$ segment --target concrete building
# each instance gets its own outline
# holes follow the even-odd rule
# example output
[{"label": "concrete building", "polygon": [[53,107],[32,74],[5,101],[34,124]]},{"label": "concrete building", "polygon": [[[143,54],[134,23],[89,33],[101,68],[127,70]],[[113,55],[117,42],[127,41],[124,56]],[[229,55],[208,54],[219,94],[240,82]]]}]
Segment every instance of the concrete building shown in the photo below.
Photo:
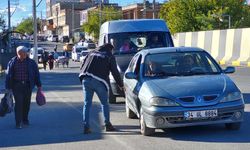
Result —
[{"label": "concrete building", "polygon": [[[155,3],[155,5],[152,4],[154,3],[149,3],[147,0],[144,6],[144,3],[139,3],[133,4],[126,6],[122,7],[123,19],[141,19],[146,18],[148,19],[159,18],[159,13],[161,5],[160,3]],[[144,9],[145,8],[147,9]]]},{"label": "concrete building", "polygon": [[47,34],[51,34],[66,35],[70,37],[72,37],[73,33],[74,32],[80,29],[80,11],[81,11],[88,8],[92,6],[92,2],[87,2],[62,2],[53,4],[50,11],[49,16],[47,16]]},{"label": "concrete building", "polygon": [[[99,10],[99,7],[98,3],[94,3],[96,4],[94,6],[80,12],[80,25],[82,25],[86,22],[88,21],[88,15],[91,11],[95,10]],[[111,6],[115,8],[116,8],[116,9],[121,11],[122,9],[122,8],[120,5],[119,7],[117,3],[102,3],[102,7],[107,6]]]}]

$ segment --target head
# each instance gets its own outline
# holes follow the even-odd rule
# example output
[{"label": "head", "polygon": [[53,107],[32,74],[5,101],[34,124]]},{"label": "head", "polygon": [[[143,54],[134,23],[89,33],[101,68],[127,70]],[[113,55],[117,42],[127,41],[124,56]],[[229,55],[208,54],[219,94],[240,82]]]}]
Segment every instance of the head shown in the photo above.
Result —
[{"label": "head", "polygon": [[152,41],[156,43],[157,43],[159,39],[157,35],[155,35],[152,37]]},{"label": "head", "polygon": [[101,46],[100,45],[99,51],[107,50],[111,52],[112,52],[113,48],[114,48],[112,44],[108,43],[105,44]]},{"label": "head", "polygon": [[17,57],[21,60],[22,60],[26,59],[28,55],[27,56],[28,50],[25,46],[18,46],[16,49]]},{"label": "head", "polygon": [[194,60],[192,56],[190,55],[186,55],[185,57],[184,55],[183,63],[188,66],[192,66],[194,64]]}]

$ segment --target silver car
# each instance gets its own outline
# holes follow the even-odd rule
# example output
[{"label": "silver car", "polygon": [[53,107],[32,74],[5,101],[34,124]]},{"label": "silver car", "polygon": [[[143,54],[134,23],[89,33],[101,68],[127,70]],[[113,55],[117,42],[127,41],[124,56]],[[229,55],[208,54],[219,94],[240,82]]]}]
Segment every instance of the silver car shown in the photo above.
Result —
[{"label": "silver car", "polygon": [[235,72],[235,67],[228,67],[223,71],[212,57],[204,50],[198,48],[188,47],[173,47],[171,48],[162,48],[143,50],[137,53],[132,59],[124,76],[124,81],[126,101],[126,114],[128,118],[134,118],[138,117],[140,120],[141,133],[144,135],[150,135],[154,133],[156,129],[162,129],[178,127],[214,124],[225,124],[225,127],[229,129],[239,129],[243,120],[244,110],[244,102],[242,94],[239,89],[231,79],[225,74]]}]

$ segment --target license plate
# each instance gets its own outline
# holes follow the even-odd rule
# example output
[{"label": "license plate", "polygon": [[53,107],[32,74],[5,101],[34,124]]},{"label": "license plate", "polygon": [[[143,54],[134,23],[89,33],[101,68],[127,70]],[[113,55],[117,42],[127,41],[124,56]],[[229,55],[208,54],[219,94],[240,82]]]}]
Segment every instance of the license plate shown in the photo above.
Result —
[{"label": "license plate", "polygon": [[213,118],[218,116],[217,110],[205,110],[201,111],[192,111],[184,112],[184,117],[187,119],[194,119],[209,118]]}]

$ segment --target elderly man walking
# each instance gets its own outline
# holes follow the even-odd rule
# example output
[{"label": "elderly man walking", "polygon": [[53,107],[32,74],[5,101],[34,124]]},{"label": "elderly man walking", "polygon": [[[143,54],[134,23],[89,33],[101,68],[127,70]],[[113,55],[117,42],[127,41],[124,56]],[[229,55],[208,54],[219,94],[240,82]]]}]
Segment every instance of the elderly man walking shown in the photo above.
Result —
[{"label": "elderly man walking", "polygon": [[40,74],[39,73],[38,67],[34,60],[30,59],[27,54],[28,50],[27,48],[23,46],[19,46],[16,50],[17,56],[14,57],[9,61],[7,71],[5,86],[6,89],[11,92],[12,91],[14,96],[15,102],[15,115],[16,127],[17,129],[21,129],[23,124],[24,125],[29,125],[29,120],[28,116],[30,108],[32,90],[36,84],[37,88],[41,88]]},{"label": "elderly man walking", "polygon": [[109,73],[111,72],[114,78],[122,90],[123,88],[123,83],[120,77],[119,71],[118,71],[115,58],[112,54],[113,45],[109,44],[105,44],[98,49],[91,52],[87,55],[81,67],[81,71],[79,76],[82,83],[84,96],[83,119],[84,130],[84,134],[92,133],[91,132],[89,124],[89,114],[92,103],[92,98],[95,91],[96,93],[99,98],[101,102],[102,110],[103,111],[105,127],[106,131],[114,131],[115,129],[112,125],[110,121],[110,116],[108,100],[109,86]]}]

